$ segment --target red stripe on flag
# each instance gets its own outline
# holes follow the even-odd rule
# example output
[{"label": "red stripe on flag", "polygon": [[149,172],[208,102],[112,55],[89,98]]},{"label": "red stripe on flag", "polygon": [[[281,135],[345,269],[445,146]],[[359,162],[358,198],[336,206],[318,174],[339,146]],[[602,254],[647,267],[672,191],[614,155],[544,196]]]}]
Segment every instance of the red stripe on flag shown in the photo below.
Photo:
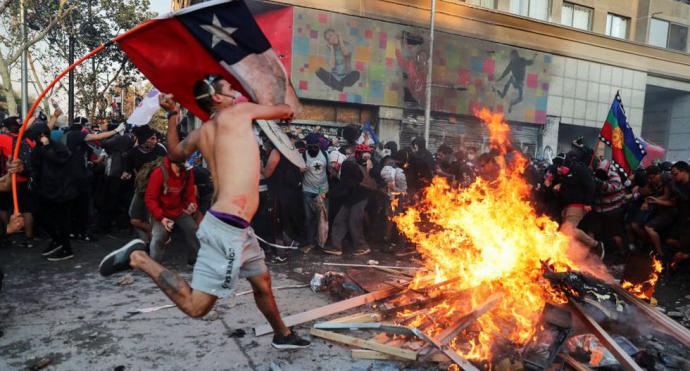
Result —
[{"label": "red stripe on flag", "polygon": [[606,121],[603,126],[601,130],[600,135],[604,138],[609,141],[611,141],[612,137],[612,128],[611,124],[607,121]]},{"label": "red stripe on flag", "polygon": [[161,92],[174,94],[176,100],[202,120],[208,120],[208,114],[197,105],[193,92],[194,83],[209,74],[221,74],[232,84],[234,89],[241,91],[247,96],[241,86],[195,38],[175,17],[152,21],[155,23],[118,41],[121,48],[138,68]]},{"label": "red stripe on flag", "polygon": [[256,16],[257,23],[268,40],[271,44],[272,48],[285,68],[289,78],[291,71],[291,56],[292,46],[293,24],[293,7],[286,8],[272,11]]}]

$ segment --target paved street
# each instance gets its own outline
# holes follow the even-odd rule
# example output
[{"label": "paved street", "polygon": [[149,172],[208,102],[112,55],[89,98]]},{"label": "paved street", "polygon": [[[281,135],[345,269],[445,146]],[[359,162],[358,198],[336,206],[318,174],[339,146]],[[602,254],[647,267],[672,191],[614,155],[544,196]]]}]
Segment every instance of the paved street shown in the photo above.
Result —
[{"label": "paved street", "polygon": [[[29,250],[14,246],[0,249],[1,264],[7,275],[0,299],[0,329],[5,333],[0,339],[0,370],[36,369],[42,365],[51,370],[192,370],[228,370],[241,369],[268,370],[272,362],[284,370],[385,370],[410,369],[410,365],[395,362],[353,361],[348,348],[316,339],[308,350],[281,352],[270,347],[271,336],[254,337],[252,328],[264,320],[255,308],[251,294],[229,300],[219,301],[212,312],[203,319],[190,319],[174,308],[130,316],[127,311],[171,304],[146,276],[135,272],[133,284],[121,286],[117,284],[124,274],[104,279],[97,272],[97,265],[104,254],[127,240],[127,235],[104,236],[96,243],[77,242],[75,246],[76,259],[52,264],[39,257],[42,245]],[[372,257],[384,263],[385,255],[355,258],[327,256],[313,252],[307,256],[297,253],[288,265],[272,267],[274,287],[307,283],[315,271],[322,272],[329,270],[314,263],[323,261],[363,263]],[[327,294],[315,294],[308,288],[275,290],[279,306],[284,314],[291,314],[328,304],[333,301]],[[673,278],[673,286],[663,280],[657,291],[660,306],[668,312],[688,307],[687,274]],[[186,266],[184,247],[173,245],[166,254],[166,264],[188,279],[192,270]],[[249,290],[248,282],[242,280],[237,292]],[[407,265],[389,257],[385,264]],[[308,326],[300,326],[297,331],[308,336]],[[418,369],[433,368],[433,365],[415,365]],[[230,336],[243,329],[245,336]]]},{"label": "paved street", "polygon": [[[241,369],[268,370],[272,361],[284,370],[357,370],[398,368],[395,362],[352,361],[349,349],[318,340],[308,350],[281,352],[270,347],[271,336],[254,337],[252,327],[264,321],[254,305],[252,295],[241,296],[232,301],[224,300],[217,303],[213,312],[204,319],[190,319],[174,307],[151,313],[128,316],[128,310],[171,304],[148,278],[139,273],[134,273],[134,284],[123,286],[116,285],[122,274],[103,279],[97,272],[97,266],[104,253],[121,244],[127,238],[108,236],[93,244],[76,243],[76,259],[58,263],[49,263],[40,258],[41,246],[29,250],[13,247],[0,250],[1,263],[7,275],[3,291],[0,295],[0,328],[5,334],[0,339],[0,370],[14,370],[31,368],[48,362],[49,370],[112,370],[122,365],[127,370],[218,370]],[[286,315],[329,304],[332,300],[325,294],[314,294],[308,287],[275,291],[279,306]],[[286,274],[302,264],[282,266],[273,275],[273,287],[309,282],[311,272]],[[183,247],[173,246],[166,255],[168,264],[188,279],[192,270],[186,267]],[[238,329],[246,331],[244,338],[228,336]],[[242,280],[237,292],[249,290],[248,282]],[[306,334],[309,328],[297,327],[300,334]]]}]

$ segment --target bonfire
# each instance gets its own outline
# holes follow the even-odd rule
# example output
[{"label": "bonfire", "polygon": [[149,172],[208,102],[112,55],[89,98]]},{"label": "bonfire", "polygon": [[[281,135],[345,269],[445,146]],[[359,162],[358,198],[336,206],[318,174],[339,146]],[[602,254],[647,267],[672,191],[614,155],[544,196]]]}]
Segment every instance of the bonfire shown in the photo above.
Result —
[{"label": "bonfire", "polygon": [[460,315],[484,302],[493,294],[500,293],[503,297],[495,308],[477,320],[479,330],[463,343],[451,345],[458,353],[471,360],[488,360],[492,358],[492,350],[495,343],[508,341],[517,347],[524,346],[538,329],[543,309],[547,303],[563,303],[568,301],[561,291],[554,290],[544,275],[544,261],[553,270],[559,272],[578,268],[569,256],[570,238],[559,231],[558,224],[545,216],[538,216],[530,200],[530,186],[523,175],[529,160],[524,155],[513,150],[509,137],[510,129],[502,114],[485,109],[475,113],[489,129],[491,147],[497,154],[496,159],[500,169],[496,179],[490,181],[479,178],[467,188],[454,188],[441,178],[436,178],[426,191],[422,200],[394,220],[405,236],[415,243],[427,270],[434,273],[434,277],[420,272],[411,283],[412,288],[427,286],[432,278],[435,283],[451,281],[446,290],[465,293],[461,300],[444,300],[425,310],[409,323],[414,327],[422,327],[431,317],[434,325],[424,328],[428,336],[435,336]]}]

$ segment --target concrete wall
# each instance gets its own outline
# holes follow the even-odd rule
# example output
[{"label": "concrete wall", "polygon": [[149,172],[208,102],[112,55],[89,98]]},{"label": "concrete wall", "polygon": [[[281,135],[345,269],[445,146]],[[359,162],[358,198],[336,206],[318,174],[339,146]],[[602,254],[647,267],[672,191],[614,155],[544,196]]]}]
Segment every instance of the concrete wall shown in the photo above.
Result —
[{"label": "concrete wall", "polygon": [[688,161],[690,158],[690,96],[687,96],[675,99],[671,112],[669,124],[669,135],[666,159],[669,161],[676,161],[681,160]]},{"label": "concrete wall", "polygon": [[561,123],[591,127],[601,127],[607,115],[616,91],[620,92],[630,124],[638,135],[641,130],[643,116],[646,81],[647,75],[643,72],[566,57],[554,56],[550,89],[547,109],[548,115],[560,117]]}]

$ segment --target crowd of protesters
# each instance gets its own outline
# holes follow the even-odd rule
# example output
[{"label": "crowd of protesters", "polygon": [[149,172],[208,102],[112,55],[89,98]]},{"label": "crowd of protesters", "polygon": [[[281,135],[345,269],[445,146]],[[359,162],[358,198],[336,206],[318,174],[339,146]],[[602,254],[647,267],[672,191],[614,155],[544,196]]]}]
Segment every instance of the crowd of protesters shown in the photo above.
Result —
[{"label": "crowd of protesters", "polygon": [[[133,229],[148,243],[151,257],[161,262],[172,238],[179,238],[187,248],[187,263],[193,267],[199,245],[195,232],[213,197],[213,181],[199,154],[184,162],[175,162],[169,158],[160,134],[148,126],[130,127],[108,123],[93,125],[85,118],[78,117],[66,128],[55,127],[61,111],[57,110],[51,117],[39,115],[32,121],[19,148],[20,171],[9,163],[21,122],[17,117],[6,118],[2,123],[0,146],[4,175],[9,170],[17,172],[18,199],[24,236],[12,240],[28,247],[35,246],[36,233],[45,233],[51,240],[42,247],[42,254],[49,262],[74,258],[71,240],[95,241],[98,235],[116,229]],[[264,134],[255,133],[261,150],[260,204],[252,224],[272,264],[285,263],[295,249],[305,253],[316,250],[333,255],[367,255],[375,245],[384,252],[404,256],[416,253],[411,243],[401,236],[390,219],[417,198],[434,177],[445,177],[454,187],[467,187],[477,177],[494,178],[498,170],[495,154],[490,151],[479,155],[472,149],[466,151],[443,144],[432,154],[421,139],[414,139],[409,147],[401,148],[394,142],[376,143],[356,125],[344,127],[340,141],[330,140],[318,130],[288,134],[307,166],[301,169],[286,159]],[[673,268],[690,256],[690,170],[686,162],[664,163],[640,168],[629,178],[608,160],[599,160],[579,142],[573,142],[573,150],[550,161],[531,161],[525,174],[532,187],[535,208],[560,223],[562,230],[603,258],[605,254],[624,256],[634,251],[658,254]],[[0,192],[0,220],[20,229],[8,219],[13,211],[12,192]]]}]

